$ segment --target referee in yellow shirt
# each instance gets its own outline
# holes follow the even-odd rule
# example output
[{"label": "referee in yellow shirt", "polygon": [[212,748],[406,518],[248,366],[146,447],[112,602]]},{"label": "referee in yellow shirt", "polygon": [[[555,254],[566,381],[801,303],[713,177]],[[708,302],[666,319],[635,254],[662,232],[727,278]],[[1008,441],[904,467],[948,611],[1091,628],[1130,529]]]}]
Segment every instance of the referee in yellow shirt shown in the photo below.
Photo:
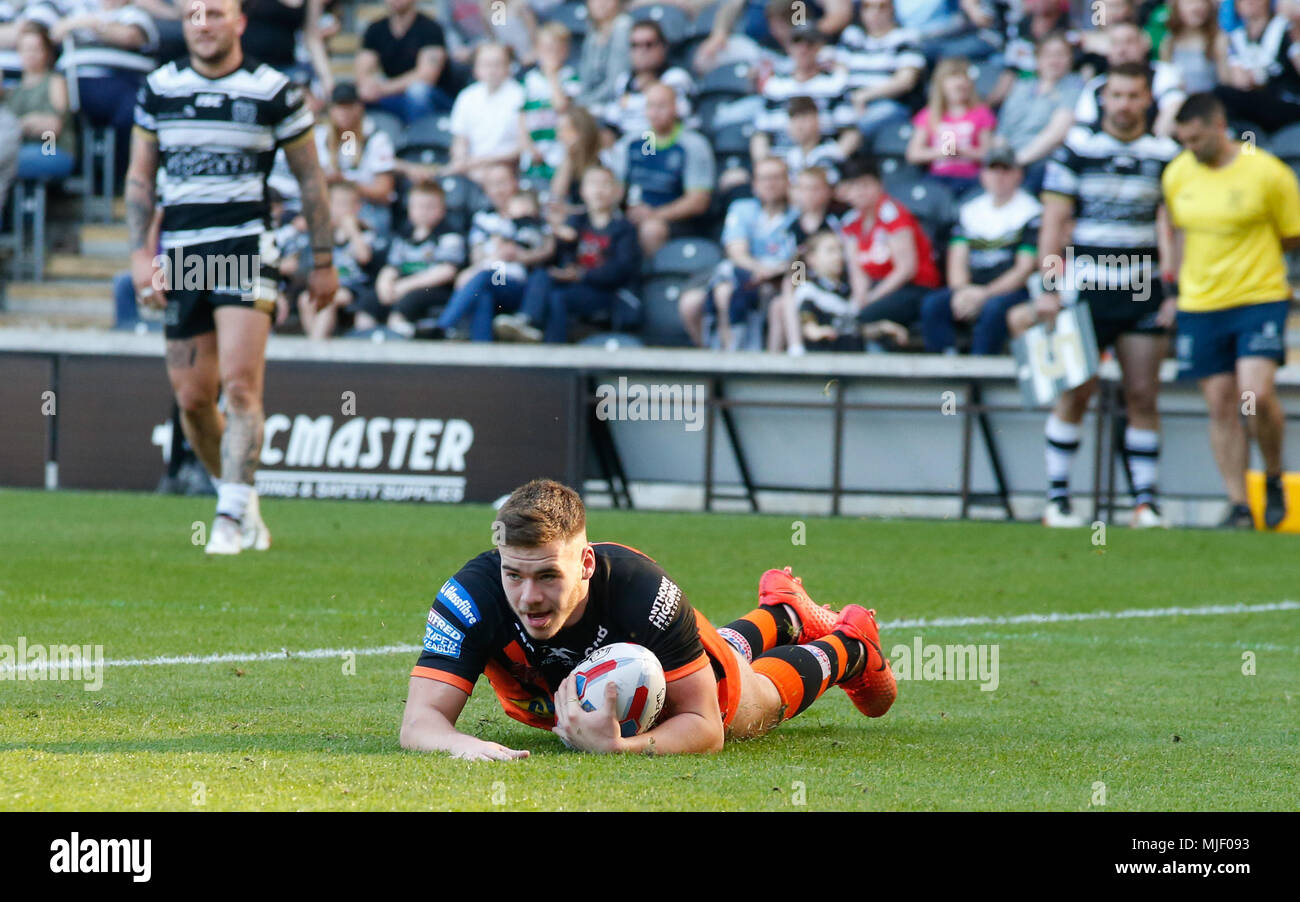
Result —
[{"label": "referee in yellow shirt", "polygon": [[1271,154],[1228,138],[1224,107],[1211,93],[1190,95],[1176,117],[1176,137],[1185,150],[1167,166],[1162,177],[1166,205],[1175,227],[1181,262],[1173,292],[1178,298],[1177,358],[1180,379],[1198,379],[1209,409],[1211,445],[1233,507],[1222,525],[1237,528],[1253,527],[1244,483],[1249,443],[1239,415],[1244,399],[1254,396],[1254,416],[1247,417],[1266,469],[1265,525],[1274,529],[1286,516],[1281,480],[1284,415],[1275,387],[1275,371],[1285,360],[1285,325],[1291,295],[1283,252],[1300,246],[1300,186],[1289,167]]}]

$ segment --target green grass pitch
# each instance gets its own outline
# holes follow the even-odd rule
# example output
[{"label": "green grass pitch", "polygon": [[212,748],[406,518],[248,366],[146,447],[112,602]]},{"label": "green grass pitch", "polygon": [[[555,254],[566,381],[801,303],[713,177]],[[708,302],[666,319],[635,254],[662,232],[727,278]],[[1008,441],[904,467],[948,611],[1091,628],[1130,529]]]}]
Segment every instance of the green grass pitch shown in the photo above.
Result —
[{"label": "green grass pitch", "polygon": [[[396,738],[414,653],[359,654],[349,675],[343,658],[294,659],[293,651],[419,644],[428,604],[443,579],[489,544],[491,511],[481,506],[442,507],[270,500],[263,505],[276,545],[269,553],[210,560],[191,543],[192,523],[210,521],[212,501],[146,495],[1,491],[0,500],[0,643],[102,644],[107,660],[288,650],[276,660],[106,668],[99,692],[69,681],[0,681],[0,810],[458,809],[863,810],[1157,810],[1296,809],[1295,751],[1300,742],[1300,611],[885,629],[882,644],[997,644],[1000,685],[987,693],[974,681],[908,681],[888,716],[868,721],[836,689],[772,734],[710,756],[600,758],[567,751],[554,736],[510,721],[481,679],[459,725],[467,731],[532,751],[530,760],[476,765],[399,749]],[[1300,563],[1295,536],[1112,528],[1099,547],[1089,531],[1048,531],[1034,525],[806,518],[806,544],[794,545],[793,517],[591,512],[590,536],[637,546],[658,559],[716,625],[752,608],[761,571],[792,563],[818,601],[874,605],[882,620],[1156,609],[1300,600]],[[1253,652],[1254,675],[1243,674],[1243,652]]]}]

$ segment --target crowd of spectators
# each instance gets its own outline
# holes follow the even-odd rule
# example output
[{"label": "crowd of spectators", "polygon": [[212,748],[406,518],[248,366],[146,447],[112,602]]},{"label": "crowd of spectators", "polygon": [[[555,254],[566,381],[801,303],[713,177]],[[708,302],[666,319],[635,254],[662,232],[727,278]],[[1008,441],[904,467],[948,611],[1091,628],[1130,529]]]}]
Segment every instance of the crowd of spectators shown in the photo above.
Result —
[{"label": "crowd of spectators", "polygon": [[[1185,95],[1213,89],[1238,128],[1263,138],[1300,121],[1300,0],[1116,0],[1072,4],[1067,0],[676,0],[665,2],[518,0],[386,0],[386,16],[365,23],[327,0],[246,0],[245,52],[304,83],[318,112],[317,147],[329,184],[341,287],[333,305],[319,312],[299,300],[311,259],[292,174],[281,163],[271,177],[284,285],[278,326],[318,337],[383,334],[388,337],[563,342],[600,329],[638,334],[650,304],[667,300],[644,292],[641,277],[670,242],[686,239],[720,248],[721,263],[684,278],[669,300],[695,345],[789,351],[910,347],[991,354],[1005,351],[1003,311],[1027,296],[1044,163],[1075,123],[1095,124],[1107,67],[1146,60],[1153,71],[1152,130],[1167,135]],[[0,0],[0,69],[21,142],[0,142],[0,192],[13,154],[19,178],[59,179],[76,166],[79,118],[117,131],[123,168],[136,88],[150,68],[184,54],[179,22],[186,0]],[[346,27],[359,35],[354,79],[335,81],[326,41]],[[119,308],[132,317],[129,281],[118,280]]]}]

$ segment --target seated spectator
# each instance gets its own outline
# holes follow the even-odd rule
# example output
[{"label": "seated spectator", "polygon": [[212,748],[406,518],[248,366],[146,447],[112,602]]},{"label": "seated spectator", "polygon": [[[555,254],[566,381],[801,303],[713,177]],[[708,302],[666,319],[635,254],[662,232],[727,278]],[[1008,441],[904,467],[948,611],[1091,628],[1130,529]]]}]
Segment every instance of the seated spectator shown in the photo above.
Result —
[{"label": "seated spectator", "polygon": [[[433,182],[414,185],[410,190],[407,202],[408,230],[390,243],[385,263],[376,280],[377,300],[387,314],[386,323],[388,328],[406,337],[414,336],[418,321],[445,307],[451,299],[453,283],[459,271],[468,262],[465,237],[443,224],[446,211],[445,195],[440,185]],[[380,315],[366,325],[373,325],[384,319]],[[359,316],[358,325],[363,325]]]},{"label": "seated spectator", "polygon": [[1182,78],[1184,89],[1188,94],[1213,91],[1219,81],[1219,72],[1226,70],[1228,55],[1228,36],[1219,29],[1214,3],[1210,0],[1170,0],[1167,33],[1159,48],[1159,59],[1177,68]]},{"label": "seated spectator", "polygon": [[315,132],[317,152],[327,183],[346,181],[354,184],[363,203],[361,214],[363,220],[379,235],[387,237],[391,224],[391,205],[394,199],[395,177],[395,151],[390,137],[365,116],[365,109],[353,84],[342,82],[335,86],[328,111],[328,122],[317,125]]},{"label": "seated spectator", "polygon": [[604,110],[617,96],[619,77],[631,69],[630,46],[630,34],[633,23],[631,17],[622,12],[622,0],[587,0],[588,20],[587,32],[584,38],[578,67],[581,85],[578,103],[590,111]]},{"label": "seated spectator", "polygon": [[1022,173],[1013,150],[1003,147],[991,151],[979,178],[985,191],[962,205],[947,254],[947,287],[938,289],[923,298],[921,312],[926,350],[933,353],[956,353],[955,323],[968,324],[972,333],[971,354],[978,355],[1001,354],[1007,338],[1006,315],[1010,308],[1029,299],[1026,282],[1036,269],[1037,233],[1040,225],[1041,203],[1021,189]]},{"label": "seated spectator", "polygon": [[306,291],[298,296],[298,310],[304,333],[314,340],[325,340],[333,335],[341,322],[346,325],[358,312],[376,308],[376,302],[371,281],[364,269],[373,257],[373,238],[371,231],[360,217],[361,201],[358,190],[350,181],[336,181],[330,188],[330,207],[334,241],[333,260],[339,279],[339,287],[331,304],[318,311]]},{"label": "seated spectator", "polygon": [[[1152,91],[1155,102],[1150,115],[1153,134],[1169,137],[1173,133],[1174,117],[1186,96],[1179,71],[1173,64],[1159,61],[1149,64],[1152,72]],[[1136,24],[1130,22],[1109,26],[1106,30],[1109,37],[1106,60],[1110,69],[1125,63],[1148,64],[1148,37]],[[1075,110],[1075,122],[1095,128],[1099,127],[1101,111],[1101,92],[1106,82],[1106,74],[1101,74],[1088,81],[1079,97]]]},{"label": "seated spectator", "polygon": [[1074,110],[1083,87],[1082,77],[1070,71],[1072,49],[1064,33],[1054,32],[1039,43],[1036,74],[1030,78],[1017,80],[1001,109],[995,134],[997,139],[1015,150],[1018,164],[1025,169],[1025,189],[1036,196],[1041,186],[1047,158],[1055,148],[1061,145],[1074,121]]},{"label": "seated spectator", "polygon": [[[18,159],[18,174],[19,178],[62,179],[72,172],[76,158],[76,135],[68,104],[68,86],[62,75],[50,71],[56,50],[44,29],[34,23],[23,27],[18,44],[23,73],[20,84],[10,91],[4,104],[17,119],[22,141]],[[47,136],[53,136],[54,144],[50,144]]]},{"label": "seated spectator", "polygon": [[990,145],[996,119],[991,110],[978,102],[967,59],[945,59],[936,67],[931,83],[929,102],[913,119],[915,128],[906,150],[906,161],[918,166],[929,165],[929,178],[947,185],[957,195],[977,184],[981,162]]},{"label": "seated spectator", "polygon": [[[1111,65],[1111,43],[1115,33],[1112,28],[1119,25],[1131,25],[1141,31],[1138,15],[1137,0],[1099,0],[1099,4],[1092,8],[1093,14],[1082,16],[1080,20],[1082,27],[1079,34],[1079,43],[1081,54],[1080,66],[1083,71],[1095,74],[1103,72]],[[1149,56],[1151,43],[1143,31],[1145,49]]]},{"label": "seated spectator", "polygon": [[604,122],[620,137],[626,134],[644,135],[650,126],[645,114],[645,88],[652,84],[663,83],[673,88],[677,96],[677,115],[682,122],[689,122],[692,110],[691,97],[696,89],[691,76],[682,68],[668,65],[668,44],[658,24],[652,20],[641,20],[632,27],[630,35],[631,69],[618,77],[615,89],[615,98],[604,110]]},{"label": "seated spectator", "polygon": [[646,88],[646,112],[654,138],[647,140],[639,135],[627,135],[615,148],[612,168],[627,192],[626,217],[637,229],[643,253],[648,256],[658,251],[669,238],[704,233],[704,224],[701,219],[709,209],[715,177],[715,160],[707,140],[697,132],[684,128],[677,116],[675,91],[667,85],[658,84]]},{"label": "seated spectator", "polygon": [[541,216],[541,210],[535,193],[518,190],[513,170],[499,165],[489,171],[487,188],[494,209],[475,214],[469,233],[473,267],[462,274],[448,305],[438,319],[434,337],[454,337],[462,320],[470,316],[469,338],[474,341],[491,341],[493,337],[493,318],[499,312],[515,312],[521,307],[528,283],[554,256],[555,238]]},{"label": "seated spectator", "polygon": [[565,26],[557,22],[549,22],[537,30],[537,64],[526,71],[521,81],[524,96],[520,125],[522,140],[521,173],[524,179],[542,185],[550,182],[565,159],[565,148],[557,133],[557,123],[570,107],[571,101],[581,89],[576,70],[567,64],[570,47],[570,33]]},{"label": "seated spectator", "polygon": [[579,175],[592,166],[601,163],[604,156],[612,157],[612,151],[608,153],[602,150],[599,126],[596,120],[585,108],[572,104],[558,119],[557,136],[563,152],[550,185],[550,202],[570,208],[581,208]]},{"label": "seated spectator", "polygon": [[1069,15],[1069,0],[1021,0],[1023,14],[1016,22],[1008,27],[1003,56],[1004,69],[987,100],[991,107],[1000,108],[1017,80],[1032,78],[1037,71],[1038,47],[1048,36],[1058,32],[1064,34],[1073,52],[1081,40],[1079,32],[1071,27]]},{"label": "seated spectator", "polygon": [[750,143],[751,160],[755,165],[768,157],[775,157],[784,161],[792,182],[806,169],[813,166],[820,167],[834,181],[837,176],[837,167],[843,164],[847,156],[837,142],[825,136],[822,129],[820,112],[815,102],[807,96],[796,96],[790,100],[787,109],[787,127],[784,139],[774,143],[766,132],[755,131]]},{"label": "seated spectator", "polygon": [[[814,235],[825,230],[840,235],[841,227],[839,217],[832,212],[833,190],[829,171],[821,166],[809,166],[793,178],[791,195],[796,217],[790,227],[798,258],[806,260],[809,240]],[[782,282],[781,290],[769,306],[767,347],[769,351],[799,353],[794,346],[799,344],[799,325],[796,305],[792,302],[796,271],[792,271]]]},{"label": "seated spectator", "polygon": [[501,340],[560,343],[568,341],[573,324],[580,321],[607,323],[616,331],[636,325],[625,315],[627,305],[619,296],[636,285],[641,267],[641,256],[635,228],[617,211],[618,185],[611,170],[596,164],[585,170],[580,185],[586,212],[570,216],[566,222],[557,215],[552,223],[558,242],[557,266],[542,269],[537,277],[529,279],[520,314],[500,314],[493,322],[494,335]]},{"label": "seated spectator", "polygon": [[859,322],[859,312],[851,299],[852,290],[848,280],[845,246],[840,236],[829,230],[811,235],[803,260],[808,274],[793,290],[793,305],[798,317],[798,340],[791,345],[792,353],[802,353],[808,350],[863,352],[867,340],[889,339],[898,346],[908,341],[908,330],[900,324],[889,320],[879,320],[867,323]]},{"label": "seated spectator", "polygon": [[856,157],[846,163],[837,188],[851,208],[841,221],[851,263],[849,270],[854,302],[859,309],[859,320],[864,323],[892,320],[910,328],[919,318],[921,301],[925,294],[941,285],[941,277],[934,260],[931,241],[909,210],[884,191],[877,162],[872,158]]},{"label": "seated spectator", "polygon": [[440,175],[465,174],[480,182],[485,168],[495,162],[508,162],[517,165],[521,144],[520,125],[518,115],[523,105],[523,90],[519,83],[510,78],[511,52],[508,47],[498,44],[483,44],[477,48],[474,59],[475,82],[460,92],[453,107],[450,127],[453,139],[450,163]]},{"label": "seated spectator", "polygon": [[457,87],[448,59],[444,31],[437,22],[417,10],[416,0],[385,0],[390,15],[367,25],[355,63],[358,94],[366,104],[392,113],[407,123],[436,112],[451,111]]},{"label": "seated spectator", "polygon": [[867,143],[877,131],[888,124],[905,122],[910,116],[908,104],[922,83],[926,62],[915,40],[915,34],[899,28],[895,20],[893,0],[863,0],[861,7],[861,25],[850,25],[841,36],[835,51],[837,61],[846,67],[856,126]]},{"label": "seated spectator", "polygon": [[76,46],[75,52],[61,54],[56,66],[63,73],[75,72],[80,108],[94,125],[113,127],[116,139],[116,177],[122,178],[129,160],[130,133],[133,124],[136,96],[145,76],[158,66],[154,56],[158,43],[157,28],[152,18],[125,0],[102,0],[99,8],[58,19],[47,27],[51,41],[57,46],[71,35]]},{"label": "seated spectator", "polygon": [[456,98],[450,118],[450,128],[453,138],[450,163],[435,166],[398,160],[394,168],[412,182],[431,180],[453,175],[464,175],[481,183],[488,169],[498,162],[517,167],[522,145],[520,115],[524,102],[524,91],[519,82],[509,78],[510,50],[501,44],[483,44],[478,47],[474,59],[475,82],[465,88]]},{"label": "seated spectator", "polygon": [[[1300,121],[1300,42],[1293,39],[1291,23],[1285,15],[1271,15],[1269,0],[1236,0],[1237,11],[1243,21],[1242,25],[1229,33],[1227,71],[1215,92],[1225,107],[1229,119],[1248,120],[1271,132]],[[1296,22],[1300,23],[1300,9],[1291,3],[1290,11]],[[1300,34],[1300,24],[1294,30]]]},{"label": "seated spectator", "polygon": [[816,21],[807,23],[808,5],[792,6],[792,0],[724,0],[716,13],[710,34],[697,49],[694,64],[697,71],[703,73],[733,62],[756,62],[763,51],[781,50],[787,46],[789,33],[796,24],[812,24],[831,42],[852,22],[853,6],[851,0],[825,0],[812,4],[812,14]]},{"label": "seated spectator", "polygon": [[789,176],[784,161],[770,157],[755,166],[753,185],[754,197],[735,200],[728,210],[722,235],[726,258],[717,268],[706,288],[681,292],[679,312],[687,332],[697,346],[704,346],[704,318],[707,312],[714,316],[718,345],[725,350],[735,350],[740,336],[732,330],[734,326],[744,325],[766,300],[778,292],[783,280],[790,272],[796,249],[792,226],[799,213],[789,206]]},{"label": "seated spectator", "polygon": [[847,72],[842,66],[822,63],[819,58],[824,46],[824,38],[814,26],[801,26],[793,30],[790,40],[790,71],[775,72],[762,81],[761,93],[766,107],[756,123],[757,130],[764,132],[774,144],[788,140],[788,104],[795,97],[809,97],[817,107],[823,136],[834,137],[839,133],[841,145],[846,155],[855,149],[860,139],[852,127],[852,108],[843,101],[847,88]]}]

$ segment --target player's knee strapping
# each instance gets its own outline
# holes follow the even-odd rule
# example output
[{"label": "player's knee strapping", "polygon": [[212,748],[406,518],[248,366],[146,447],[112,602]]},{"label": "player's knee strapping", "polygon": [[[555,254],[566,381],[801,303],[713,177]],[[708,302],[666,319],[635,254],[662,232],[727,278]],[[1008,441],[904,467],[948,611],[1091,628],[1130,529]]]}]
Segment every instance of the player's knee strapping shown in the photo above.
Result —
[{"label": "player's knee strapping", "polygon": [[718,634],[742,655],[748,662],[774,648],[793,643],[799,635],[800,627],[786,605],[760,607],[719,629]]},{"label": "player's knee strapping", "polygon": [[865,651],[859,641],[845,636],[837,631],[817,641],[802,645],[776,647],[753,661],[753,670],[769,679],[776,688],[783,705],[785,719],[790,719],[807,708],[830,687],[857,673],[861,668]]}]

